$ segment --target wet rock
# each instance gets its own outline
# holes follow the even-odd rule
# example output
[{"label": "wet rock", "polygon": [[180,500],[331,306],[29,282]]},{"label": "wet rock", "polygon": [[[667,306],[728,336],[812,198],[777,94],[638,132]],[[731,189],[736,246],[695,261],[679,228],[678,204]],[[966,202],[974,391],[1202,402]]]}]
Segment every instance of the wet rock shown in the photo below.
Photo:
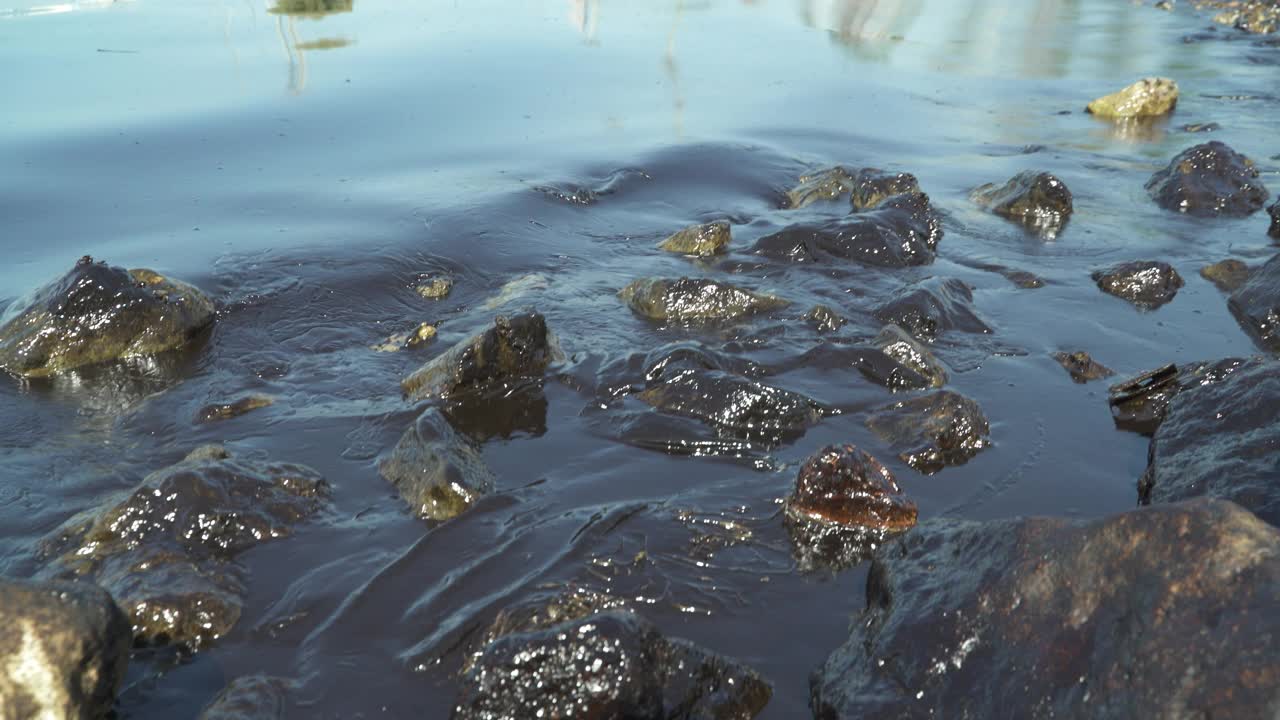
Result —
[{"label": "wet rock", "polygon": [[448,296],[451,292],[455,283],[451,278],[445,277],[426,278],[415,287],[417,294],[426,299],[442,299]]},{"label": "wet rock", "polygon": [[1249,278],[1230,298],[1227,305],[1240,324],[1262,348],[1272,352],[1280,352],[1280,255],[1276,255],[1252,273]]},{"label": "wet rock", "polygon": [[798,473],[794,489],[784,502],[784,515],[801,568],[806,570],[816,567],[845,568],[864,560],[888,537],[916,525],[917,506],[903,494],[890,471],[873,457],[853,445],[833,445],[824,448],[806,460]]},{"label": "wet rock", "polygon": [[1074,382],[1083,384],[1095,380],[1113,376],[1113,371],[1097,362],[1086,352],[1081,351],[1073,352],[1057,352],[1052,355],[1057,362],[1068,372]]},{"label": "wet rock", "polygon": [[837,331],[848,321],[826,305],[815,305],[803,318],[820,333],[828,333]]},{"label": "wet rock", "polygon": [[88,365],[158,354],[184,345],[215,320],[215,309],[208,297],[192,286],[143,269],[126,270],[84,257],[65,275],[12,304],[4,314],[0,330],[0,368],[25,377],[43,377]]},{"label": "wet rock", "polygon": [[989,184],[978,187],[971,194],[971,198],[976,204],[990,209],[993,213],[1021,223],[1048,236],[1055,236],[1073,213],[1073,200],[1071,192],[1061,180],[1046,172],[1024,171],[1000,186]]},{"label": "wet rock", "polygon": [[900,267],[924,265],[933,262],[937,245],[943,234],[938,218],[924,193],[908,193],[888,197],[870,210],[816,223],[796,224],[759,240],[750,252],[766,257],[793,263],[822,263],[852,261],[879,267]]},{"label": "wet rock", "polygon": [[1044,287],[1046,283],[1043,279],[1030,272],[1012,269],[1008,269],[1000,273],[1016,286],[1023,289],[1036,289]]},{"label": "wet rock", "polygon": [[571,717],[694,720],[720,718],[753,718],[763,710],[773,693],[769,684],[748,668],[682,640],[666,638],[649,622],[631,612],[612,610],[572,617],[595,603],[570,609],[569,616],[557,623],[551,619],[560,614],[519,611],[520,623],[505,619],[506,627],[485,634],[495,637],[468,663],[452,718],[462,720],[514,717]]},{"label": "wet rock", "polygon": [[1167,263],[1154,261],[1134,261],[1116,265],[1107,269],[1095,271],[1091,276],[1103,292],[1126,300],[1141,309],[1148,310],[1156,309],[1173,300],[1184,281],[1174,268]]},{"label": "wet rock", "polygon": [[477,447],[467,438],[456,431],[439,408],[432,407],[425,410],[405,432],[389,456],[379,462],[379,473],[395,487],[417,518],[445,521],[462,513],[480,497],[493,491],[496,481]]},{"label": "wet rock", "polygon": [[1197,3],[1197,7],[1206,7],[1222,10],[1213,18],[1216,23],[1230,26],[1249,33],[1258,34],[1270,34],[1280,28],[1280,3],[1275,0],[1210,0]]},{"label": "wet rock", "polygon": [[559,351],[554,337],[547,328],[545,317],[535,312],[507,317],[495,317],[494,326],[462,342],[425,364],[401,382],[402,391],[407,398],[415,401],[433,397],[446,397],[463,392],[482,389],[507,382],[541,376],[549,365],[559,358]]},{"label": "wet rock", "polygon": [[915,176],[909,173],[885,171],[873,168],[865,168],[858,171],[853,180],[851,191],[851,201],[853,209],[859,211],[873,209],[886,199],[895,195],[908,194],[923,194]]},{"label": "wet rock", "polygon": [[1189,363],[1180,367],[1173,364],[1165,365],[1109,387],[1109,402],[1117,428],[1148,435],[1152,434],[1163,421],[1170,401],[1179,393],[1191,387],[1216,383],[1231,373],[1245,361],[1235,357],[1211,363],[1207,362]]},{"label": "wet rock", "polygon": [[428,323],[422,323],[409,332],[393,334],[383,342],[370,348],[378,352],[396,352],[407,349],[413,349],[424,346],[434,340],[437,335],[436,327]]},{"label": "wet rock", "polygon": [[1200,275],[1211,282],[1221,291],[1230,293],[1240,288],[1249,279],[1250,269],[1244,262],[1236,259],[1227,259],[1200,269]]},{"label": "wet rock", "polygon": [[269,397],[258,395],[248,395],[228,403],[217,403],[205,406],[198,411],[195,418],[196,422],[210,422],[235,418],[257,409],[272,406],[273,400]]},{"label": "wet rock", "polygon": [[772,295],[757,294],[720,281],[708,279],[681,278],[677,279],[644,279],[633,281],[617,294],[636,314],[656,322],[688,323],[738,320],[751,315],[788,306],[788,302]]},{"label": "wet rock", "polygon": [[724,252],[731,239],[730,225],[726,222],[721,221],[691,226],[671,235],[657,247],[668,252],[701,257],[708,257]]},{"label": "wet rock", "polygon": [[467,394],[445,402],[442,409],[451,426],[477,443],[484,443],[495,438],[508,439],[519,436],[540,437],[547,432],[548,401],[540,381],[505,385],[500,391]]},{"label": "wet rock", "polygon": [[902,292],[874,312],[874,316],[883,323],[898,325],[919,339],[932,343],[942,332],[953,330],[972,333],[990,334],[992,330],[976,313],[973,307],[973,296],[969,286],[957,279],[939,279],[935,278],[922,283],[915,288]]},{"label": "wet rock", "polygon": [[1240,154],[1221,142],[1213,141],[1190,148],[1175,156],[1167,167],[1153,174],[1146,184],[1146,189],[1159,206],[1166,209],[1200,217],[1226,216],[1241,218],[1262,209],[1270,193],[1259,179],[1259,173],[1252,160]]},{"label": "wet rock", "polygon": [[41,583],[0,578],[0,704],[0,718],[103,718],[109,715],[127,668],[132,636],[127,618],[105,590],[87,583]]},{"label": "wet rock", "polygon": [[529,273],[510,280],[502,285],[495,296],[481,304],[480,309],[484,311],[493,311],[518,299],[526,297],[530,294],[546,290],[550,287],[551,281],[547,275],[540,273]]},{"label": "wet rock", "polygon": [[793,441],[801,437],[808,428],[820,421],[823,415],[822,408],[817,402],[800,394],[773,387],[717,370],[686,369],[670,373],[638,394],[638,399],[662,412],[697,419],[715,430],[719,436],[742,439],[771,446]]},{"label": "wet rock", "polygon": [[1198,501],[1129,512],[1086,523],[1052,518],[1016,519],[984,523],[932,520],[887,543],[875,557],[867,580],[867,607],[851,624],[851,636],[811,678],[811,707],[818,718],[1026,717],[1169,718],[1205,716],[1238,719],[1272,716],[1280,705],[1280,657],[1274,652],[1280,614],[1261,610],[1280,602],[1280,533],[1228,501]]},{"label": "wet rock", "polygon": [[1149,77],[1138,81],[1117,92],[1099,98],[1087,104],[1087,111],[1100,117],[1111,119],[1124,119],[1140,117],[1151,117],[1165,115],[1175,108],[1179,93],[1177,83],[1167,78]]},{"label": "wet rock", "polygon": [[951,391],[941,391],[902,401],[872,412],[867,419],[867,426],[880,437],[899,451],[899,458],[917,471],[927,475],[936,473],[946,466],[964,464],[979,452],[991,445],[988,421],[975,401]]},{"label": "wet rock", "polygon": [[252,675],[237,678],[221,691],[215,699],[202,711],[197,720],[281,720],[285,717],[286,701],[286,691],[290,684],[288,680],[262,675]]},{"label": "wet rock", "polygon": [[926,387],[939,388],[946,384],[948,377],[945,369],[933,354],[918,341],[899,326],[890,324],[884,327],[871,344],[892,359],[916,372],[927,382]]},{"label": "wet rock", "polygon": [[1268,208],[1268,212],[1271,218],[1271,222],[1268,231],[1268,235],[1274,238],[1280,239],[1280,199],[1279,199]]},{"label": "wet rock", "polygon": [[854,182],[854,176],[844,168],[838,166],[800,177],[798,186],[786,192],[783,208],[798,209],[819,201],[836,199],[852,190]]},{"label": "wet rock", "polygon": [[129,616],[136,642],[144,644],[179,644],[195,650],[228,632],[238,620],[246,593],[244,571],[233,560],[242,552],[261,543],[290,535],[292,527],[318,512],[327,503],[328,485],[318,473],[304,466],[285,463],[269,463],[232,458],[222,446],[204,446],[176,465],[148,474],[139,487],[105,509],[75,517],[43,542],[39,555],[51,561],[41,574],[52,579],[88,579],[106,588]]},{"label": "wet rock", "polygon": [[1280,525],[1280,392],[1280,362],[1259,358],[1240,364],[1215,383],[1189,386],[1169,402],[1166,416],[1151,441],[1148,467],[1139,484],[1140,500],[1145,503],[1173,502],[1203,496],[1232,500],[1273,525]]},{"label": "wet rock", "polygon": [[550,198],[572,204],[585,206],[595,204],[602,198],[618,193],[638,181],[652,179],[643,170],[632,168],[623,168],[610,173],[603,179],[590,185],[582,185],[574,183],[562,183],[535,187],[534,189]]},{"label": "wet rock", "polygon": [[[931,355],[920,360],[928,365],[922,368],[931,374],[923,374],[914,367],[892,357],[879,347],[866,345],[850,346],[831,343],[823,343],[796,358],[780,364],[775,368],[779,373],[797,369],[834,369],[853,368],[869,381],[895,392],[926,389],[934,386],[937,371],[945,372]],[[907,360],[922,348],[916,343],[914,351],[902,345],[892,350]],[[889,348],[897,339],[887,336],[881,339]]]}]

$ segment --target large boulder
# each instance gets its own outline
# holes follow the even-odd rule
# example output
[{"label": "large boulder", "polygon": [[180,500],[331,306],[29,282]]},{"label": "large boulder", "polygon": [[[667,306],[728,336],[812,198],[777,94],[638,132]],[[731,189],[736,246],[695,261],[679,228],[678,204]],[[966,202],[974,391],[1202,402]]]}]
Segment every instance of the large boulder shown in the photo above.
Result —
[{"label": "large boulder", "polygon": [[108,717],[126,672],[132,640],[128,619],[105,590],[87,583],[41,583],[0,578],[0,718],[68,719],[93,720]]},{"label": "large boulder", "polygon": [[943,332],[954,330],[972,333],[989,334],[992,330],[978,315],[974,307],[972,292],[968,285],[957,279],[932,278],[900,293],[875,310],[874,316],[883,323],[897,325],[923,341],[932,342]]},{"label": "large boulder", "polygon": [[439,408],[431,407],[424,411],[405,432],[390,454],[378,463],[379,473],[394,486],[418,518],[444,521],[459,515],[480,497],[493,491],[496,481],[479,450],[470,439],[457,432]]},{"label": "large boulder", "polygon": [[530,378],[540,378],[548,366],[559,357],[559,348],[541,313],[531,312],[509,317],[501,316],[495,317],[494,326],[460,343],[428,362],[401,382],[401,388],[406,397],[415,401],[430,398],[447,398],[455,394],[485,389]]},{"label": "large boulder", "polygon": [[991,445],[988,421],[976,402],[955,392],[944,390],[895,403],[870,413],[865,421],[869,428],[899,452],[899,458],[914,469],[926,475],[936,473],[946,466],[961,465]]},{"label": "large boulder", "polygon": [[43,377],[93,364],[152,355],[182,346],[214,321],[215,309],[208,297],[192,286],[145,269],[128,270],[92,260],[86,255],[67,274],[11,305],[0,320],[0,368],[24,377]]},{"label": "large boulder", "polygon": [[1065,183],[1050,173],[1027,170],[1016,175],[1002,185],[989,183],[972,190],[971,198],[976,204],[989,209],[995,214],[1020,223],[1051,238],[1057,235],[1073,212],[1073,197]]},{"label": "large boulder", "polygon": [[851,636],[811,678],[811,702],[815,717],[899,719],[945,717],[1171,718],[1206,717],[1229,720],[1280,715],[1280,612],[1280,533],[1229,501],[1201,500],[1138,510],[1090,522],[1037,518],[978,523],[942,520],[929,521],[886,544],[876,556],[868,576],[866,609],[851,624]]},{"label": "large boulder", "polygon": [[1228,306],[1241,325],[1261,347],[1272,352],[1280,352],[1280,254],[1250,273],[1249,278],[1229,299]]},{"label": "large boulder", "polygon": [[1124,120],[1134,118],[1155,117],[1168,114],[1175,108],[1179,95],[1177,83],[1169,78],[1149,77],[1140,80],[1116,92],[1099,98],[1089,103],[1086,108],[1088,112],[1099,117],[1116,120]]},{"label": "large boulder", "polygon": [[1229,358],[1220,361],[1187,363],[1181,366],[1170,364],[1148,371],[1111,386],[1109,390],[1109,404],[1117,428],[1148,435],[1153,434],[1165,418],[1169,404],[1178,394],[1189,388],[1217,383],[1232,373],[1247,361],[1237,358]]},{"label": "large boulder", "polygon": [[1259,172],[1252,161],[1221,142],[1213,141],[1187,149],[1173,158],[1167,167],[1153,174],[1146,184],[1146,189],[1159,206],[1165,209],[1201,217],[1226,216],[1243,217],[1260,210],[1269,197],[1269,192],[1259,179]]},{"label": "large boulder", "polygon": [[778,232],[760,239],[750,251],[755,254],[792,263],[835,263],[851,261],[878,267],[900,267],[926,265],[933,261],[937,245],[943,234],[940,223],[925,194],[916,191],[887,197],[870,209],[830,220],[792,225]]},{"label": "large boulder", "polygon": [[1092,276],[1098,287],[1104,292],[1128,301],[1140,309],[1153,310],[1173,300],[1184,281],[1174,268],[1167,263],[1156,261],[1132,261],[1093,272]]},{"label": "large boulder", "polygon": [[327,504],[328,484],[315,470],[299,465],[232,458],[220,445],[195,449],[182,463],[148,474],[139,487],[102,509],[74,517],[42,542],[39,555],[50,562],[41,573],[52,579],[90,579],[108,590],[129,616],[136,641],[143,644],[179,644],[195,650],[227,633],[239,619],[247,592],[245,571],[234,560],[240,553],[264,542],[289,535],[292,527],[317,513]]},{"label": "large boulder", "polygon": [[1247,508],[1272,525],[1280,525],[1280,361],[1258,358],[1246,362],[1216,383],[1191,385],[1170,401],[1167,413],[1151,441],[1148,467],[1139,485],[1140,498],[1143,503],[1173,502],[1203,496],[1229,499]]},{"label": "large boulder", "polygon": [[789,302],[771,295],[758,294],[718,280],[685,277],[677,279],[648,278],[633,281],[617,294],[637,315],[659,323],[689,323],[734,321],[759,313],[786,307]]}]

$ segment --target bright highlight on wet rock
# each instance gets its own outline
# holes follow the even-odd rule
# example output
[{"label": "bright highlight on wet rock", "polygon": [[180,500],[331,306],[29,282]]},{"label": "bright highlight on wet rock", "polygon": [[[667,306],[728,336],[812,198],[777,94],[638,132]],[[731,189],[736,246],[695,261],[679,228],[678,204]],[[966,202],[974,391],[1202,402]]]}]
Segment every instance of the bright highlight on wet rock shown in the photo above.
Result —
[{"label": "bright highlight on wet rock", "polygon": [[550,364],[560,356],[555,337],[549,332],[544,316],[535,312],[510,317],[502,316],[495,317],[494,326],[462,342],[428,362],[401,382],[402,391],[408,399],[416,401],[433,397],[440,398],[471,390],[482,390],[493,385],[530,378],[539,378]]},{"label": "bright highlight on wet rock", "polygon": [[1143,117],[1154,117],[1167,114],[1175,108],[1179,95],[1178,85],[1172,79],[1157,77],[1149,77],[1138,81],[1114,93],[1098,98],[1087,105],[1087,111],[1100,117],[1111,119],[1123,119]]},{"label": "bright highlight on wet rock", "polygon": [[1051,238],[1056,237],[1073,212],[1073,196],[1063,181],[1049,173],[1028,170],[1018,174],[1002,185],[986,184],[975,189],[971,194],[971,199],[980,206],[990,209],[993,213],[1021,223]]},{"label": "bright highlight on wet rock", "polygon": [[662,242],[658,247],[668,252],[699,257],[709,257],[724,252],[731,239],[729,222],[718,221],[704,224],[690,226],[672,235]]},{"label": "bright highlight on wet rock", "polygon": [[456,431],[439,408],[432,407],[423,412],[405,432],[391,453],[378,464],[379,473],[394,486],[415,515],[420,518],[441,521],[448,520],[462,513],[480,497],[493,491],[496,480],[476,445]]},{"label": "bright highlight on wet rock", "polygon": [[1103,292],[1126,300],[1143,310],[1153,310],[1173,300],[1184,281],[1174,268],[1167,263],[1155,261],[1136,261],[1120,264],[1104,270],[1095,271],[1092,276],[1098,286]]},{"label": "bright highlight on wet rock", "polygon": [[1228,306],[1231,312],[1260,347],[1273,353],[1280,352],[1280,254],[1273,257],[1260,267],[1250,273],[1249,278],[1229,299]]},{"label": "bright highlight on wet rock", "polygon": [[943,390],[931,394],[902,401],[872,412],[867,417],[866,424],[872,431],[899,451],[899,458],[916,470],[927,475],[936,473],[948,465],[962,465],[991,445],[989,423],[976,402],[955,392]]},{"label": "bright highlight on wet rock", "polygon": [[760,313],[789,306],[789,302],[775,296],[755,293],[718,280],[686,278],[672,279],[655,278],[635,280],[618,292],[618,297],[638,315],[656,322],[693,323],[737,320]]},{"label": "bright highlight on wet rock", "polygon": [[1213,141],[1187,149],[1173,158],[1167,167],[1154,173],[1145,185],[1150,196],[1164,209],[1199,217],[1245,217],[1261,209],[1271,195],[1259,178],[1259,173],[1253,161],[1221,142]]}]

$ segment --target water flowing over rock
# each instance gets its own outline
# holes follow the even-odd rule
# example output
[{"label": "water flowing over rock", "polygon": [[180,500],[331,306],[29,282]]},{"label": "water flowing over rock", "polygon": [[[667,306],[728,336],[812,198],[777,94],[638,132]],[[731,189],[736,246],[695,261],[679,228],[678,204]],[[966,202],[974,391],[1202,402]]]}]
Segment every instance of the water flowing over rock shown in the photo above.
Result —
[{"label": "water flowing over rock", "polygon": [[790,303],[774,296],[754,293],[724,282],[708,279],[679,278],[675,279],[644,279],[633,281],[617,294],[637,315],[656,322],[688,323],[733,321],[771,310],[786,307]]},{"label": "water flowing over rock", "polygon": [[402,391],[408,399],[416,401],[434,397],[444,398],[467,391],[482,390],[493,386],[529,378],[540,378],[549,365],[560,357],[555,337],[549,331],[544,317],[535,312],[510,317],[502,316],[495,317],[494,326],[462,342],[425,364],[401,382]]},{"label": "water flowing over rock", "polygon": [[851,636],[811,678],[811,704],[815,717],[824,719],[962,717],[1088,717],[1092,718],[1183,717],[1246,718],[1273,717],[1280,709],[1280,657],[1274,650],[1280,631],[1280,557],[1280,533],[1230,501],[1200,500],[1128,512],[1088,523],[1038,517],[987,523],[932,520],[887,543],[875,557],[868,577],[866,609],[851,624]]},{"label": "water flowing over rock", "polygon": [[717,370],[686,369],[666,374],[659,382],[653,382],[636,396],[643,402],[665,413],[694,418],[713,428],[719,436],[746,440],[772,447],[798,439],[807,429],[821,420],[823,414],[821,405],[805,396]]},{"label": "water flowing over rock", "polygon": [[43,377],[98,363],[148,356],[181,347],[215,321],[214,304],[197,288],[144,269],[127,270],[92,260],[86,255],[67,274],[13,304],[0,320],[0,368],[25,377]]},{"label": "water flowing over rock", "polygon": [[1237,358],[1229,358],[1211,363],[1207,362],[1188,363],[1181,366],[1170,364],[1157,368],[1111,386],[1109,390],[1109,402],[1117,428],[1148,435],[1153,434],[1165,418],[1169,404],[1176,395],[1189,388],[1216,383],[1228,376],[1247,361]]},{"label": "water flowing over rock", "polygon": [[1144,310],[1153,310],[1173,300],[1184,281],[1174,268],[1167,263],[1155,261],[1135,261],[1121,264],[1092,273],[1092,277],[1103,292],[1123,299]]},{"label": "water flowing over rock", "polygon": [[314,470],[300,465],[234,459],[220,446],[207,446],[194,451],[182,462],[148,475],[138,488],[104,509],[73,518],[44,541],[40,556],[52,560],[43,573],[55,579],[90,579],[108,590],[129,616],[136,641],[145,644],[179,644],[195,650],[227,633],[239,619],[247,591],[245,572],[234,560],[237,555],[263,542],[289,535],[293,526],[320,511],[327,503],[328,485]]},{"label": "water flowing over rock", "polygon": [[971,198],[976,204],[990,209],[993,213],[1020,223],[1051,238],[1056,236],[1073,213],[1073,196],[1064,182],[1049,173],[1028,170],[1018,174],[1002,185],[986,184],[975,189],[971,194]]},{"label": "water flowing over rock", "polygon": [[1251,335],[1260,347],[1273,353],[1280,352],[1280,256],[1279,254],[1251,273],[1249,279],[1229,298],[1228,307],[1244,329]]},{"label": "water flowing over rock", "polygon": [[1165,417],[1151,441],[1148,467],[1139,484],[1140,499],[1145,503],[1173,502],[1203,496],[1232,500],[1273,525],[1280,525],[1280,426],[1280,360],[1256,359],[1243,363],[1216,383],[1190,386],[1171,400]]},{"label": "water flowing over rock", "polygon": [[1159,206],[1165,209],[1200,217],[1243,217],[1260,210],[1271,195],[1259,178],[1259,173],[1253,161],[1219,141],[1213,141],[1187,149],[1173,158],[1167,167],[1153,174],[1146,184],[1146,189]]},{"label": "water flowing over rock", "polygon": [[94,719],[108,717],[126,673],[132,637],[128,619],[105,590],[89,583],[41,583],[0,578],[0,717],[45,719],[66,718]]},{"label": "water flowing over rock", "polygon": [[946,466],[963,464],[991,444],[988,421],[975,401],[951,391],[941,391],[902,401],[872,412],[866,421],[869,428],[899,451],[899,457],[914,469],[926,475],[936,473]]},{"label": "water flowing over rock", "polygon": [[390,454],[379,463],[378,472],[394,486],[415,515],[420,518],[444,521],[459,515],[480,497],[493,491],[496,483],[495,477],[473,442],[456,431],[439,407],[431,407],[424,411],[406,431]]},{"label": "water flowing over rock", "polygon": [[1200,275],[1211,282],[1222,292],[1233,293],[1246,283],[1252,270],[1242,261],[1234,259],[1228,259],[1210,265],[1201,269]]},{"label": "water flowing over rock", "polygon": [[900,293],[875,311],[874,316],[883,323],[898,325],[922,341],[933,342],[941,333],[952,330],[973,333],[989,334],[992,330],[977,314],[973,306],[973,296],[969,286],[957,279],[941,279],[936,278],[924,282],[913,288]]},{"label": "water flowing over rock", "polygon": [[924,193],[915,192],[895,195],[885,198],[871,209],[820,222],[795,224],[759,240],[749,252],[772,259],[795,263],[837,263],[852,261],[876,267],[903,267],[925,265],[932,262],[943,233],[939,219]]},{"label": "water flowing over rock", "polygon": [[709,257],[724,252],[731,240],[730,226],[728,222],[718,221],[688,227],[670,236],[658,246],[662,250],[674,253],[702,257]]}]

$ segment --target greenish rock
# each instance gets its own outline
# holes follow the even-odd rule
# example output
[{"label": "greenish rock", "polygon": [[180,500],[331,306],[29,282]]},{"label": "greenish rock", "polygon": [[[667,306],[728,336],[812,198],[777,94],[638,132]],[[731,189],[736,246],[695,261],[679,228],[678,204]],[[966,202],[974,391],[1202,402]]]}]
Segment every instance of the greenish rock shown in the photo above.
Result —
[{"label": "greenish rock", "polygon": [[1019,173],[1002,185],[989,183],[972,190],[971,199],[978,205],[989,209],[995,214],[1023,224],[1051,238],[1055,237],[1073,213],[1073,197],[1065,183],[1050,173],[1029,170]]},{"label": "greenish rock", "polygon": [[436,300],[445,298],[450,294],[454,286],[454,282],[451,278],[445,277],[438,277],[424,280],[415,287],[416,293],[426,299],[431,299]]},{"label": "greenish rock", "polygon": [[1114,372],[1096,361],[1085,351],[1063,352],[1053,353],[1052,357],[1067,371],[1074,382],[1082,384],[1095,380],[1113,376]]},{"label": "greenish rock", "polygon": [[786,192],[784,205],[785,209],[798,209],[819,201],[834,200],[846,193],[851,192],[854,186],[854,176],[844,167],[838,166],[800,177],[798,186]]},{"label": "greenish rock", "polygon": [[1228,293],[1233,292],[1245,284],[1249,278],[1250,269],[1244,262],[1237,259],[1228,259],[1206,266],[1200,270],[1200,275],[1211,282],[1221,291]]},{"label": "greenish rock", "polygon": [[872,342],[873,346],[892,359],[914,371],[925,380],[930,388],[939,388],[946,384],[948,377],[945,369],[941,363],[922,343],[898,325],[891,324],[884,327]]},{"label": "greenish rock", "polygon": [[853,180],[851,190],[851,203],[854,210],[861,211],[873,209],[886,199],[895,195],[908,194],[922,194],[917,178],[910,173],[885,171],[875,168],[863,168],[857,172]]},{"label": "greenish rock", "polygon": [[272,398],[261,395],[248,395],[231,402],[209,404],[196,413],[196,422],[209,422],[230,419],[243,415],[254,410],[271,406],[274,402]]},{"label": "greenish rock", "polygon": [[1087,105],[1087,111],[1099,117],[1111,119],[1124,119],[1142,117],[1154,117],[1167,114],[1175,108],[1179,95],[1177,83],[1171,79],[1159,77],[1149,77],[1140,80],[1114,93],[1098,98]]},{"label": "greenish rock", "polygon": [[561,358],[557,343],[541,314],[532,312],[509,317],[501,316],[495,317],[494,326],[457,344],[441,355],[428,362],[401,382],[402,391],[408,399],[415,401],[431,398],[445,398],[455,394],[522,379],[540,378],[552,362]]},{"label": "greenish rock", "polygon": [[67,274],[18,301],[6,312],[0,327],[0,368],[25,377],[44,377],[94,364],[152,355],[179,348],[215,321],[215,309],[211,300],[195,287],[145,269],[128,270],[92,260],[85,255]]},{"label": "greenish rock", "polygon": [[692,256],[707,257],[722,253],[729,244],[731,237],[730,226],[728,222],[718,221],[709,223],[690,226],[672,235],[662,242],[658,247],[665,251]]},{"label": "greenish rock", "polygon": [[480,497],[493,491],[496,480],[477,447],[464,436],[456,431],[439,408],[433,407],[423,412],[405,432],[391,453],[379,463],[379,473],[394,486],[417,518],[445,521],[462,513]]},{"label": "greenish rock", "polygon": [[709,279],[694,279],[685,277],[677,279],[647,278],[633,281],[617,294],[636,314],[656,322],[694,323],[699,322],[732,321],[759,313],[788,306],[790,302],[771,295],[759,294],[725,283]]}]

